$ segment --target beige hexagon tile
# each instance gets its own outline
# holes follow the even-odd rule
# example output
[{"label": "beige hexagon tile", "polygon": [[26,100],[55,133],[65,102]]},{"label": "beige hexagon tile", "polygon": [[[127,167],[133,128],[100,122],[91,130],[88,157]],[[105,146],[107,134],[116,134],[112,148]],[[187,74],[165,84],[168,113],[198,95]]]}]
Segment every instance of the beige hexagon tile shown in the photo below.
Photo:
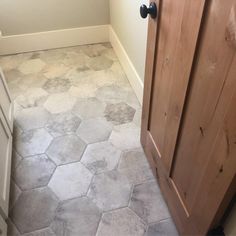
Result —
[{"label": "beige hexagon tile", "polygon": [[48,95],[48,93],[44,90],[41,88],[29,88],[25,93],[21,94],[20,95],[16,97],[15,101],[21,106],[25,108],[37,106],[42,104],[46,99]]},{"label": "beige hexagon tile", "polygon": [[79,86],[78,87],[72,86],[69,91],[68,91],[70,95],[78,98],[84,98],[95,97],[95,94],[97,89],[96,85],[92,84],[88,84],[90,83],[86,84],[82,84]]},{"label": "beige hexagon tile", "polygon": [[19,71],[25,74],[31,74],[40,72],[45,66],[46,64],[40,59],[31,59],[33,60],[29,60],[24,62],[20,65],[18,69],[19,69]]},{"label": "beige hexagon tile", "polygon": [[60,77],[67,73],[70,68],[62,64],[57,63],[55,64],[49,65],[44,69],[44,73],[45,77],[49,78],[49,79],[53,78]]},{"label": "beige hexagon tile", "polygon": [[68,111],[72,109],[76,102],[76,98],[71,96],[67,93],[57,93],[59,94],[54,94],[50,95],[46,102],[44,103],[44,107],[50,112],[54,114],[60,113]]},{"label": "beige hexagon tile", "polygon": [[125,150],[139,148],[141,147],[140,138],[140,128],[134,124],[132,123],[129,123],[121,125],[115,126],[114,126],[113,130],[109,139],[109,140],[113,145],[122,150]]}]

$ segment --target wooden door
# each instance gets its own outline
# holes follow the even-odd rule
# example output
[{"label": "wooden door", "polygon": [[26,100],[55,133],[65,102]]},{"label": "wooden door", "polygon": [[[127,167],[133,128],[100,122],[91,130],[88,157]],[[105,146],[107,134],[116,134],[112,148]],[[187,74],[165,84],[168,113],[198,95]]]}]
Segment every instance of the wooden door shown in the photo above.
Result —
[{"label": "wooden door", "polygon": [[200,0],[164,0],[159,3],[159,18],[155,20],[150,19],[147,53],[146,76],[145,80],[141,140],[152,168],[157,177],[166,200],[181,235],[188,234],[204,235],[212,227],[218,223],[224,212],[225,208],[235,192],[236,150],[236,63],[235,55],[236,47],[236,0],[227,1],[215,0],[208,1]]}]

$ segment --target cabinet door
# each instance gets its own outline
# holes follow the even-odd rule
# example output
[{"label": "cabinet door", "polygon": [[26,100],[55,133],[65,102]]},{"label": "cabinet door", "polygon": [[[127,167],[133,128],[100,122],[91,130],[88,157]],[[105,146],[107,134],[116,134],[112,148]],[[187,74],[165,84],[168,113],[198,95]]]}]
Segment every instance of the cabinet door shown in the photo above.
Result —
[{"label": "cabinet door", "polygon": [[0,214],[0,236],[7,236],[7,225],[3,218],[2,218]]},{"label": "cabinet door", "polygon": [[9,91],[5,80],[4,75],[0,67],[0,108],[3,112],[3,114],[6,120],[11,131],[12,133],[13,129],[13,105]]},{"label": "cabinet door", "polygon": [[9,200],[10,179],[11,165],[12,144],[12,136],[8,126],[4,117],[3,113],[0,111],[0,212],[5,218],[8,216]]}]

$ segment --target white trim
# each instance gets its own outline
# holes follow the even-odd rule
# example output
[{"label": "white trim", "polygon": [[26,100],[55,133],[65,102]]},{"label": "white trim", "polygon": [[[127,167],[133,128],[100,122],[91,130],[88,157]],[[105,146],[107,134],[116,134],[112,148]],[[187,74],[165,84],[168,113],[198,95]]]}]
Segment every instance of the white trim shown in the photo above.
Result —
[{"label": "white trim", "polygon": [[0,55],[14,54],[17,53],[26,52],[56,48],[80,45],[91,44],[105,42],[109,42],[109,25],[100,25],[98,26],[94,26],[75,28],[58,30],[26,34],[7,36],[2,36],[0,40]]},{"label": "white trim", "polygon": [[110,41],[118,57],[123,68],[132,87],[133,88],[140,103],[141,104],[142,104],[143,96],[143,82],[139,75],[138,74],[133,64],[123,46],[115,32],[111,26],[110,29]]}]

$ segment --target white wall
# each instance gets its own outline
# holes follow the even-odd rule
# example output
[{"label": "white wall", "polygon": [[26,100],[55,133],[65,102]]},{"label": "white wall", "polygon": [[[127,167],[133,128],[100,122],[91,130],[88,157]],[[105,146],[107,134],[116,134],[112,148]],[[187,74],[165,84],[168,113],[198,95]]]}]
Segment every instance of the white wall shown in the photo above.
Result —
[{"label": "white wall", "polygon": [[109,24],[109,0],[0,0],[0,31],[2,31],[3,35],[11,35],[37,32],[79,27]]},{"label": "white wall", "polygon": [[135,0],[137,1],[129,0],[110,0],[110,13],[111,25],[118,37],[125,50],[134,66],[138,74],[143,81],[144,77],[146,53],[147,32],[148,20],[140,18],[139,9],[142,3],[148,5],[149,1],[147,0]]}]

